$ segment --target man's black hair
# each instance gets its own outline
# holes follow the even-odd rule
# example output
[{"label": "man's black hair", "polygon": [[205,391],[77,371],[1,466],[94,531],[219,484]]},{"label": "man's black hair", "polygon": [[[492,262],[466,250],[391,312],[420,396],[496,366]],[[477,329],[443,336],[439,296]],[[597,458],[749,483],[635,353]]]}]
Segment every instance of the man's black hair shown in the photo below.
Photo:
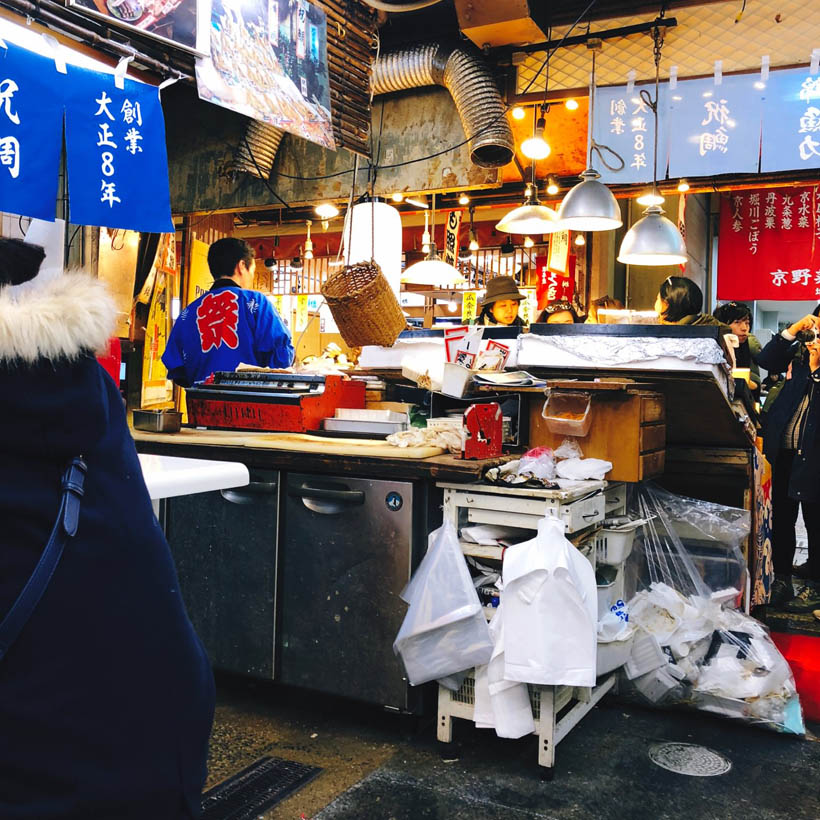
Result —
[{"label": "man's black hair", "polygon": [[209,248],[207,259],[211,274],[215,280],[222,278],[229,278],[233,276],[238,262],[243,261],[249,266],[255,255],[254,249],[244,240],[231,237],[216,240]]},{"label": "man's black hair", "polygon": [[724,324],[729,325],[733,322],[745,319],[749,319],[750,332],[752,328],[752,314],[751,310],[747,304],[743,302],[730,301],[721,305],[713,311],[714,317]]},{"label": "man's black hair", "polygon": [[661,300],[669,304],[662,317],[668,322],[677,322],[688,316],[700,314],[703,306],[703,295],[701,290],[695,282],[688,278],[682,277],[669,276],[660,286],[659,295]]}]

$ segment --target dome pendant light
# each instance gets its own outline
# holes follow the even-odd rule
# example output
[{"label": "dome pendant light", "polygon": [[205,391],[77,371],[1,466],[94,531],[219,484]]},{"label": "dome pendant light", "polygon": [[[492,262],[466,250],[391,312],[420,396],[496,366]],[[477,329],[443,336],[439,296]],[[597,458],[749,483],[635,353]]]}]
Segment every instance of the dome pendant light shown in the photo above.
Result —
[{"label": "dome pendant light", "polygon": [[576,231],[600,231],[616,229],[623,224],[618,203],[609,188],[599,181],[600,175],[592,166],[592,153],[596,145],[592,132],[594,118],[596,49],[601,47],[599,42],[587,45],[592,51],[592,71],[590,89],[590,101],[588,135],[588,168],[580,175],[582,181],[571,189],[563,199],[558,212],[560,228]]},{"label": "dome pendant light", "polygon": [[[687,250],[683,239],[676,225],[664,216],[664,212],[660,205],[649,205],[641,219],[632,226],[623,239],[617,260],[623,264],[649,266],[682,265],[688,261]],[[653,191],[657,191],[658,102],[659,98],[659,68],[663,38],[662,30],[656,26],[652,32],[654,44],[654,59],[656,72],[655,83],[655,95],[654,102],[644,88],[639,93],[644,102],[651,108],[654,118],[654,129]]]},{"label": "dome pendant light", "polygon": [[537,197],[537,188],[535,168],[535,162],[532,162],[532,182],[527,185],[523,204],[506,214],[496,225],[496,229],[506,233],[523,234],[544,234],[553,233],[561,229],[555,211],[547,206],[541,205]]},{"label": "dome pendant light", "polygon": [[451,287],[455,285],[464,283],[467,279],[454,267],[441,260],[437,252],[435,241],[435,194],[433,194],[432,211],[432,240],[430,241],[428,254],[426,258],[406,268],[401,278],[401,284],[427,285],[443,287]]}]

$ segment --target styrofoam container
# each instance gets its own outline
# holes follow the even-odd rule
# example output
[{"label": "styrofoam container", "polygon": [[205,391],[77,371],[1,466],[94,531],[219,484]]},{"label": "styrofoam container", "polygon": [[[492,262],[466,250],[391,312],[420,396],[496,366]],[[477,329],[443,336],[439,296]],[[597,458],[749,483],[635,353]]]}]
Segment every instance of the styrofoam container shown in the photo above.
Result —
[{"label": "styrofoam container", "polygon": [[345,420],[364,421],[387,422],[407,423],[407,414],[389,410],[371,409],[336,408],[335,413],[335,418]]},{"label": "styrofoam container", "polygon": [[654,703],[659,702],[666,694],[677,686],[680,682],[667,668],[670,664],[666,664],[632,680],[633,685],[649,700]]},{"label": "styrofoam container", "polygon": [[458,364],[448,362],[444,364],[441,392],[445,395],[457,398],[461,398],[468,392],[473,380],[473,376],[477,371],[462,366]]},{"label": "styrofoam container", "polygon": [[598,642],[597,647],[597,670],[596,674],[599,676],[606,674],[624,665],[630,656],[635,636],[634,632],[625,639],[620,641]]},{"label": "styrofoam container", "polygon": [[463,412],[456,417],[436,417],[427,419],[427,427],[431,429],[446,430],[452,430],[456,432],[460,432],[463,425]]},{"label": "styrofoam container", "polygon": [[626,662],[624,667],[627,678],[634,679],[651,672],[667,663],[667,658],[654,636],[639,628],[635,633],[630,655]]}]

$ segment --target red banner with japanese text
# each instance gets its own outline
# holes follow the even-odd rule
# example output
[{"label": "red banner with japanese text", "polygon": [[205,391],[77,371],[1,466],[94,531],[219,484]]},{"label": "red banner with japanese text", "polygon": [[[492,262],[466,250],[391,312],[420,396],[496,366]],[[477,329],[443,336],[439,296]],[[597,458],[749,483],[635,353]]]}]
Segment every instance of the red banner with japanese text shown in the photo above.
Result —
[{"label": "red banner with japanese text", "polygon": [[820,185],[795,188],[763,189],[733,192],[721,202],[718,259],[718,278],[717,295],[719,300],[811,300],[820,296]]},{"label": "red banner with japanese text", "polygon": [[568,259],[568,274],[564,275],[548,269],[548,256],[540,255],[535,258],[538,275],[538,280],[536,288],[537,305],[538,310],[542,310],[548,302],[564,299],[571,302],[574,292],[575,257],[571,254]]}]

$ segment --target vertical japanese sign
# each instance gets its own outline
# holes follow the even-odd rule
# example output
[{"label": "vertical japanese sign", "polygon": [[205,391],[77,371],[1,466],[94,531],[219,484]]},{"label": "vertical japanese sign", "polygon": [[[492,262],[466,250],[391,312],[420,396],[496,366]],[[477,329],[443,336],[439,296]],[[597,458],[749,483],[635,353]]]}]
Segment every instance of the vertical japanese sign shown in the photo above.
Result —
[{"label": "vertical japanese sign", "polygon": [[296,302],[296,307],[294,323],[294,332],[300,332],[306,329],[308,322],[308,294],[298,294]]},{"label": "vertical japanese sign", "polygon": [[[641,87],[636,86],[629,95],[626,86],[598,88],[595,93],[595,108],[592,132],[595,141],[612,149],[624,160],[624,168],[614,172],[596,161],[595,166],[601,175],[601,182],[622,184],[647,182],[653,179],[654,118],[651,108],[640,95]],[[668,83],[664,82],[659,87],[658,121],[658,178],[663,179],[666,174],[666,163],[668,151]],[[604,152],[605,160],[612,165],[619,164],[609,152]],[[643,86],[650,95],[654,98],[654,86]]]},{"label": "vertical japanese sign", "polygon": [[520,289],[525,298],[519,303],[519,315],[525,326],[534,322],[537,316],[538,304],[537,289],[534,288]]},{"label": "vertical japanese sign", "polygon": [[[549,302],[562,299],[571,300],[574,292],[574,275],[564,275],[549,269],[547,256],[536,256],[536,267],[538,275],[538,283],[536,289],[537,309],[542,310]],[[571,257],[568,266],[572,274],[572,262],[575,258]]]},{"label": "vertical japanese sign", "polygon": [[445,235],[444,262],[456,267],[458,256],[458,238],[461,219],[461,211],[450,211],[447,219]]},{"label": "vertical japanese sign", "polygon": [[68,100],[66,110],[66,146],[71,220],[75,223],[162,233],[174,231],[171,218],[164,119],[156,87],[126,79],[122,89],[116,87],[113,76],[69,66]]},{"label": "vertical japanese sign", "polygon": [[762,92],[753,85],[760,80],[758,75],[723,76],[721,84],[716,86],[712,78],[679,82],[676,88],[670,91],[669,173],[670,177],[705,176],[727,173],[757,173],[760,153],[760,130],[762,114]]},{"label": "vertical japanese sign", "polygon": [[54,62],[10,43],[0,48],[0,210],[54,222],[57,195],[63,112],[63,102],[59,94],[54,94],[54,84],[59,81]]},{"label": "vertical japanese sign", "polygon": [[820,169],[820,75],[813,76],[805,68],[771,72],[764,94],[765,100],[762,135],[761,172],[799,169]]},{"label": "vertical japanese sign", "polygon": [[462,316],[461,320],[463,324],[467,324],[475,320],[477,315],[477,293],[474,291],[465,291],[462,295]]},{"label": "vertical japanese sign", "polygon": [[569,231],[564,230],[555,232],[550,235],[548,261],[548,268],[552,271],[559,273],[565,277],[567,273],[569,246]]},{"label": "vertical japanese sign", "polygon": [[810,300],[820,297],[820,185],[797,188],[763,189],[734,192],[721,202],[720,227],[718,249],[718,298],[744,300]]}]

